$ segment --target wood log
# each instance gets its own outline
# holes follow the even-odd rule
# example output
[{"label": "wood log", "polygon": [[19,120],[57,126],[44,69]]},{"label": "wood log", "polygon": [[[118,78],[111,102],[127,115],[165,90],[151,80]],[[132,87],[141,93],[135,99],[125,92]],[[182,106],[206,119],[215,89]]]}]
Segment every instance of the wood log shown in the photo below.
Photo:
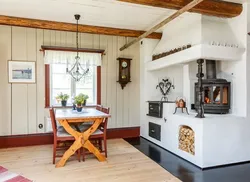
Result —
[{"label": "wood log", "polygon": [[[201,3],[195,7],[189,10],[189,12],[199,13],[202,14],[212,16],[222,17],[227,18],[232,18],[240,15],[243,9],[243,8],[242,4],[235,3],[215,0],[205,0],[205,1]],[[192,0],[119,0],[119,1],[137,4],[150,6],[162,8],[173,9],[178,10],[187,5]]]},{"label": "wood log", "polygon": [[179,149],[180,149],[189,153],[193,155],[195,155],[195,146],[194,144],[195,140],[194,136],[194,132],[191,128],[184,126],[182,126],[179,131]]}]

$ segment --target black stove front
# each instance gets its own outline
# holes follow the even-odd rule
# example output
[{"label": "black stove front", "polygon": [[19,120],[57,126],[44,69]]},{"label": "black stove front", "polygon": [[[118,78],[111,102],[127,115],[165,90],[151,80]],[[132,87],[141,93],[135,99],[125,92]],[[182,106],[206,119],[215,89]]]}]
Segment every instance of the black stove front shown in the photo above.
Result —
[{"label": "black stove front", "polygon": [[[216,79],[216,62],[212,60],[206,60],[206,69],[207,79],[202,80],[203,94],[202,96],[204,104],[204,111],[205,113],[218,114],[225,114],[229,113],[230,105],[231,84],[231,83],[224,79]],[[199,89],[197,83],[195,83],[195,108],[197,108],[198,102],[198,93]]]}]

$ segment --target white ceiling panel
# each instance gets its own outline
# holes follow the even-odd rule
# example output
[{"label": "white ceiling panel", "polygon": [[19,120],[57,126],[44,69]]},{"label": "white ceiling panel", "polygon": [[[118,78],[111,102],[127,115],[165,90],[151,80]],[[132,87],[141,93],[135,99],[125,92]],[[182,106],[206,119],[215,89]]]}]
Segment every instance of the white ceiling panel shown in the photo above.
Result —
[{"label": "white ceiling panel", "polygon": [[[147,30],[158,22],[171,14],[174,10],[145,6],[115,1],[117,0],[0,0],[0,14],[3,15],[39,19],[57,21],[64,22],[75,23],[73,14],[80,14],[82,17],[80,21],[81,24],[121,28],[131,29],[138,30]],[[234,0],[235,2],[239,2],[239,0]]]}]

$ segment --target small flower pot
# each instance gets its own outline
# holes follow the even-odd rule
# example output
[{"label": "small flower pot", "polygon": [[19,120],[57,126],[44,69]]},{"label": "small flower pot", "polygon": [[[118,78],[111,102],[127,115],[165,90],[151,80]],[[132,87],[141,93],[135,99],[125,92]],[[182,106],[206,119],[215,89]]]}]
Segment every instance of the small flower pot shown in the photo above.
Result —
[{"label": "small flower pot", "polygon": [[61,100],[61,105],[64,107],[66,107],[67,103],[67,101],[63,100],[62,102]]},{"label": "small flower pot", "polygon": [[76,107],[76,109],[78,112],[82,112],[82,107]]},{"label": "small flower pot", "polygon": [[75,110],[76,110],[76,106],[77,105],[73,104],[72,109]]},{"label": "small flower pot", "polygon": [[86,106],[86,101],[88,100],[84,100],[83,104],[82,105],[82,106]]}]

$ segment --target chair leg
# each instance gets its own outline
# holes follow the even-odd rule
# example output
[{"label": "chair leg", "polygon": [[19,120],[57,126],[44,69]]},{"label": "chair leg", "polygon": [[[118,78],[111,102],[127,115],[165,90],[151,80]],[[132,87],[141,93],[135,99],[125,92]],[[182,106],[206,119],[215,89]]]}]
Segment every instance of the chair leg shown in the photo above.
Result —
[{"label": "chair leg", "polygon": [[78,159],[79,163],[81,160],[81,149],[79,149],[77,151]]},{"label": "chair leg", "polygon": [[98,139],[99,148],[101,152],[103,151],[102,144],[102,139]]},{"label": "chair leg", "polygon": [[107,159],[107,141],[105,136],[103,139],[104,144],[105,156]]},{"label": "chair leg", "polygon": [[53,161],[52,159],[53,164],[55,164],[56,152],[57,142],[58,141],[54,140],[53,149]]},{"label": "chair leg", "polygon": [[83,158],[83,161],[85,161],[85,148],[84,147],[82,148],[83,154],[82,153]]}]

